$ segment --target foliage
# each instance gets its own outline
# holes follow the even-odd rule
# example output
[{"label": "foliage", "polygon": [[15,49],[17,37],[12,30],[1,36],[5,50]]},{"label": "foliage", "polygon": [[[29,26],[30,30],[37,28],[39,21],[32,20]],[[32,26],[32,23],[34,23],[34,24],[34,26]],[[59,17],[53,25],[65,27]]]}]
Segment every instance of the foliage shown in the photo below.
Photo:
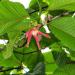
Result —
[{"label": "foliage", "polygon": [[[0,75],[5,75],[10,73],[13,72],[16,74],[23,74],[22,71],[26,66],[28,67],[30,71],[25,73],[27,75],[37,75],[35,74],[42,75],[74,75],[75,73],[74,68],[75,70],[75,18],[73,14],[74,14],[75,10],[75,0],[31,0],[30,5],[29,3],[29,8],[25,9],[23,5],[17,2],[12,2],[8,0],[0,0],[0,39],[4,40],[8,40],[9,41],[5,44],[7,45],[1,44],[0,45]],[[42,19],[41,21],[40,17],[44,12],[45,14],[47,19],[48,14],[54,16],[47,22],[49,23],[43,25],[47,25],[50,31],[49,36],[50,34],[51,39],[46,38],[44,37],[40,37],[42,38],[40,42],[41,46],[41,48],[43,49],[39,50],[34,39],[31,39],[31,40],[30,44],[28,48],[25,46],[27,41],[25,34],[26,32],[39,24],[39,23],[42,24]],[[46,33],[46,32],[43,26],[39,29],[42,32]],[[48,52],[43,52],[46,47],[50,48]]]}]

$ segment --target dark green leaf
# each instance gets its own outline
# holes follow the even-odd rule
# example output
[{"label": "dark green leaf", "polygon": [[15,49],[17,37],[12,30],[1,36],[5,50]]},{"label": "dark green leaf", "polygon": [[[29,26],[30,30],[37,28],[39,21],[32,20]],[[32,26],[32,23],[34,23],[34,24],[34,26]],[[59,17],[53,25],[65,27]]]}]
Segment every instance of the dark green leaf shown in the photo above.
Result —
[{"label": "dark green leaf", "polygon": [[75,65],[73,64],[67,64],[57,69],[56,70],[53,75],[75,75]]}]

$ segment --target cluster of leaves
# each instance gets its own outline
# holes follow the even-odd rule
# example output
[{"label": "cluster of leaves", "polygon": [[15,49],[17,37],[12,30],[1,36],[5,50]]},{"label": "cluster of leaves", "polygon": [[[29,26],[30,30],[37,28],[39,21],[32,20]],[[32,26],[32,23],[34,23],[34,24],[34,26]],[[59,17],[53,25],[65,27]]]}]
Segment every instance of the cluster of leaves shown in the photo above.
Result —
[{"label": "cluster of leaves", "polygon": [[[0,3],[0,39],[8,40],[8,43],[5,45],[1,45],[0,43],[0,75],[2,74],[3,75],[8,74],[12,71],[9,71],[13,69],[21,70],[21,68],[12,68],[10,67],[20,66],[23,64],[27,66],[30,70],[31,71],[26,74],[29,75],[74,75],[75,73],[74,71],[75,67],[75,31],[75,18],[73,15],[73,14],[75,10],[75,0],[31,0],[30,4],[28,9],[25,9],[23,5],[19,3],[15,2],[15,3],[8,0],[1,0]],[[38,15],[38,11],[40,14],[46,12],[55,17],[58,15],[62,15],[55,19],[52,19],[48,24],[48,28],[50,29],[51,33],[50,32],[51,39],[49,39],[42,37],[42,39],[40,42],[42,48],[48,47],[53,51],[50,51],[46,53],[41,53],[41,51],[39,51],[37,47],[34,39],[32,39],[29,47],[27,48],[25,47],[26,39],[24,33],[35,26],[39,23],[41,22],[40,19],[40,15]],[[40,31],[45,32],[44,28],[42,27],[40,30]],[[66,12],[70,13],[67,15],[65,15],[65,11]],[[17,70],[16,74],[18,72]],[[63,15],[61,14],[64,13]],[[67,53],[66,51],[67,49]],[[68,52],[69,50],[69,54]]]}]

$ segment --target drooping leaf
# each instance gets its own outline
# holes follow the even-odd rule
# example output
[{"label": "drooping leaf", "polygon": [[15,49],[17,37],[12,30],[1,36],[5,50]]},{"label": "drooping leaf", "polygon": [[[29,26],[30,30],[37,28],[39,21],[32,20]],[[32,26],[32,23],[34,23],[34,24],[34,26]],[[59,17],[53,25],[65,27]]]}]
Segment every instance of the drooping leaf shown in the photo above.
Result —
[{"label": "drooping leaf", "polygon": [[29,73],[26,73],[26,75],[32,75],[30,74],[35,75],[45,75],[45,67],[44,63],[40,62],[35,66],[36,67],[32,70],[34,71],[31,73],[27,72]]},{"label": "drooping leaf", "polygon": [[74,26],[75,22],[75,18],[73,18],[70,16],[65,16],[67,17],[62,17],[54,20],[51,22],[50,23],[49,27],[54,35],[58,38],[58,41],[59,39],[61,43],[65,46],[71,49],[72,50],[74,50],[75,48],[75,40],[74,42],[75,38],[75,24]]},{"label": "drooping leaf", "polygon": [[44,53],[43,52],[45,66],[45,73],[46,75],[50,74],[54,74],[53,73],[58,66],[56,64],[51,51],[50,52]]},{"label": "drooping leaf", "polygon": [[32,70],[39,61],[43,61],[43,56],[42,55],[36,46],[36,43],[35,45],[33,39],[32,41],[29,48],[26,48],[25,46],[21,48],[18,48],[14,49],[14,53],[16,58],[24,64],[31,70]]},{"label": "drooping leaf", "polygon": [[59,0],[55,1],[57,0],[42,0],[47,3],[48,3],[49,7],[49,10],[61,10],[59,9],[64,10],[66,10],[75,11],[75,7],[74,9],[75,4],[75,0],[61,0],[63,1]]},{"label": "drooping leaf", "polygon": [[[4,58],[6,58],[10,57],[12,53],[14,44],[15,44],[16,40],[20,35],[20,34],[22,31],[26,31],[33,27],[33,26],[37,25],[37,22],[34,20],[26,18],[30,16],[28,14],[22,5],[18,3],[15,3],[7,1],[3,1],[1,2],[0,3],[0,10],[1,8],[0,13],[0,26],[1,30],[0,28],[0,34],[4,34],[7,33],[9,38],[9,42],[7,46],[6,45],[7,49],[3,52]],[[8,55],[7,53],[9,53],[9,56]]]}]

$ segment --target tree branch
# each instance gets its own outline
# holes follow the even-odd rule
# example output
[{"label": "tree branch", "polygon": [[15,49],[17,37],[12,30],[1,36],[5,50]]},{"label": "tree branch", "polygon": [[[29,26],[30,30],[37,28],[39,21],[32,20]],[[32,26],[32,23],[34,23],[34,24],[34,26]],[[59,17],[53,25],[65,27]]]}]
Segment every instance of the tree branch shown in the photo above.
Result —
[{"label": "tree branch", "polygon": [[23,66],[19,66],[17,67],[9,68],[4,70],[0,70],[0,72],[4,72],[9,71],[15,69],[21,69],[22,67]]},{"label": "tree branch", "polygon": [[[38,9],[34,10],[31,10],[33,11],[29,12],[30,15],[40,10]],[[42,7],[42,10],[44,10],[48,8],[47,4],[46,6]]]},{"label": "tree branch", "polygon": [[23,55],[29,54],[37,52],[40,52],[40,50],[37,50],[35,51],[24,53],[16,51],[13,52]]}]

